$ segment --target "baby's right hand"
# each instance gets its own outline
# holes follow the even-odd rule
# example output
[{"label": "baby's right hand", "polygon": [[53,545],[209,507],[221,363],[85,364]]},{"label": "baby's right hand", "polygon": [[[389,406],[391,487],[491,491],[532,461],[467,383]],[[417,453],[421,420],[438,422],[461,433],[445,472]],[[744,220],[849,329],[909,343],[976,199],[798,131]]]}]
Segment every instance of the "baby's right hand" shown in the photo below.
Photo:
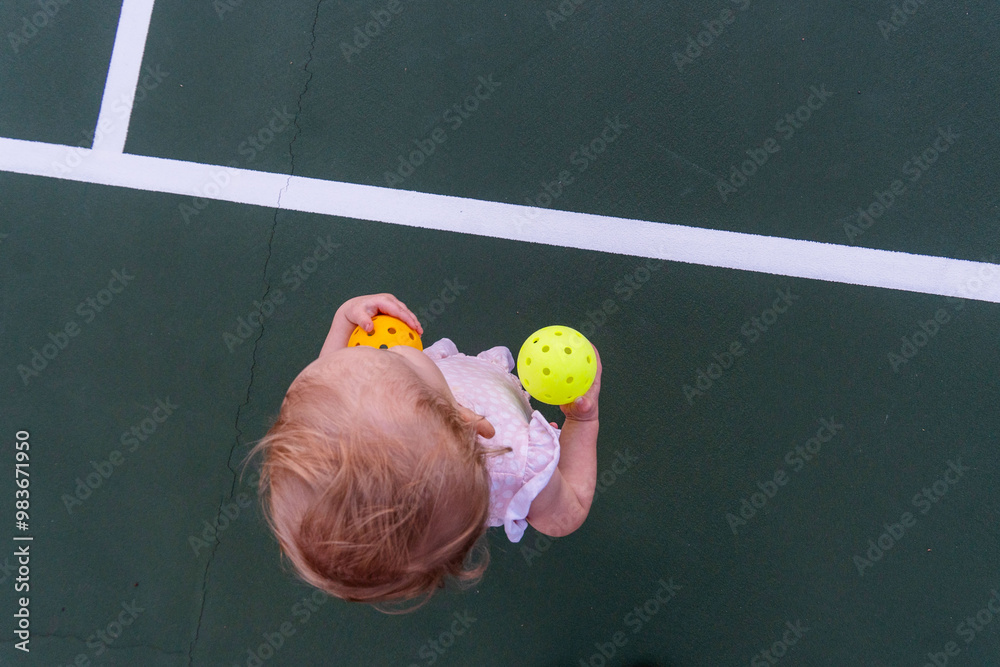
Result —
[{"label": "baby's right hand", "polygon": [[382,313],[396,317],[412,327],[419,334],[423,334],[423,330],[416,316],[398,298],[388,293],[359,296],[346,301],[338,310],[352,326],[357,325],[370,334],[375,329],[371,318],[378,314]]},{"label": "baby's right hand", "polygon": [[586,393],[573,402],[560,406],[567,419],[578,421],[598,421],[598,402],[601,384],[602,366],[600,356],[595,346],[591,343],[597,359],[597,369],[595,378],[593,383]]}]

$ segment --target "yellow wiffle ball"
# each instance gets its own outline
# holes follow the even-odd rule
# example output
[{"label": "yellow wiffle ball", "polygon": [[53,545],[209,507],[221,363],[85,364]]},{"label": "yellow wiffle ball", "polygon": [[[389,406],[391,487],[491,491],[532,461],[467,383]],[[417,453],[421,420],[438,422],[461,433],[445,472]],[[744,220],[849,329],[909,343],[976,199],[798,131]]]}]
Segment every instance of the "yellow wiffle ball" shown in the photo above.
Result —
[{"label": "yellow wiffle ball", "polygon": [[417,332],[404,322],[390,315],[379,314],[372,317],[374,328],[371,334],[357,326],[349,339],[348,348],[361,345],[377,348],[386,348],[398,345],[406,345],[423,351],[421,338]]},{"label": "yellow wiffle ball", "polygon": [[543,403],[554,405],[563,405],[571,402],[588,391],[596,378],[597,364],[594,349],[586,337],[571,327],[560,325],[553,325],[541,329],[530,335],[520,349],[517,360],[517,372],[522,385],[531,396]]}]

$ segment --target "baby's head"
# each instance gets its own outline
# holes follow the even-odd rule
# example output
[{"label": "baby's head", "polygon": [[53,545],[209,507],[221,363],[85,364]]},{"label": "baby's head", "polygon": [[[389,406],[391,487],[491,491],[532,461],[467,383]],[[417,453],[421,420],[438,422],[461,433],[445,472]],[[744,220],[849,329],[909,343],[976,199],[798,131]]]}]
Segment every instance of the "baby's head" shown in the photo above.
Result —
[{"label": "baby's head", "polygon": [[[289,388],[275,424],[250,454],[263,453],[260,488],[265,517],[297,574],[312,585],[345,600],[373,603],[427,598],[450,577],[461,583],[474,584],[486,568],[489,553],[477,544],[485,532],[489,509],[489,478],[485,460],[491,453],[478,442],[476,435],[493,436],[490,423],[456,402],[440,370],[422,351],[400,346],[382,350],[361,346],[328,352],[304,369]],[[480,556],[477,563],[468,557],[475,550]]]}]

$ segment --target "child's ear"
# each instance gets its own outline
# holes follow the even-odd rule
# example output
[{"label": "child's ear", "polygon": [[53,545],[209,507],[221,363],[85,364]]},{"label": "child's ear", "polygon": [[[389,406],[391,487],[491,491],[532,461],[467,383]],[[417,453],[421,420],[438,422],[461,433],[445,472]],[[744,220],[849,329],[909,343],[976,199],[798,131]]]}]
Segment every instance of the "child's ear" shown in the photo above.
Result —
[{"label": "child's ear", "polygon": [[479,435],[486,439],[490,439],[494,437],[496,433],[495,429],[491,423],[484,417],[478,417],[477,432]]},{"label": "child's ear", "polygon": [[463,406],[459,406],[459,414],[464,420],[470,423],[476,423],[478,434],[487,439],[492,438],[495,434],[495,429],[491,423],[484,417],[477,414],[472,410]]}]

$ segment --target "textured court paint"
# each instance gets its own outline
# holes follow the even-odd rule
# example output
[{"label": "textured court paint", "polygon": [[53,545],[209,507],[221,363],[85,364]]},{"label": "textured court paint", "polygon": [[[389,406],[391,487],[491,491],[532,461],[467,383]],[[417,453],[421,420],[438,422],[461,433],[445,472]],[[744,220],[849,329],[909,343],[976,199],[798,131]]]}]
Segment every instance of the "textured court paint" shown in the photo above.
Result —
[{"label": "textured court paint", "polygon": [[125,0],[122,9],[93,144],[95,150],[122,154],[126,140],[133,101],[136,91],[153,8],[154,0]]},{"label": "textured court paint", "polygon": [[[94,151],[9,139],[0,139],[0,170],[165,193],[200,196],[204,198],[270,207],[283,209],[514,240],[850,284],[966,298],[1000,303],[1000,284],[994,265],[968,261],[634,220],[345,183],[101,151]],[[66,166],[70,150],[80,158],[71,169]]]}]

